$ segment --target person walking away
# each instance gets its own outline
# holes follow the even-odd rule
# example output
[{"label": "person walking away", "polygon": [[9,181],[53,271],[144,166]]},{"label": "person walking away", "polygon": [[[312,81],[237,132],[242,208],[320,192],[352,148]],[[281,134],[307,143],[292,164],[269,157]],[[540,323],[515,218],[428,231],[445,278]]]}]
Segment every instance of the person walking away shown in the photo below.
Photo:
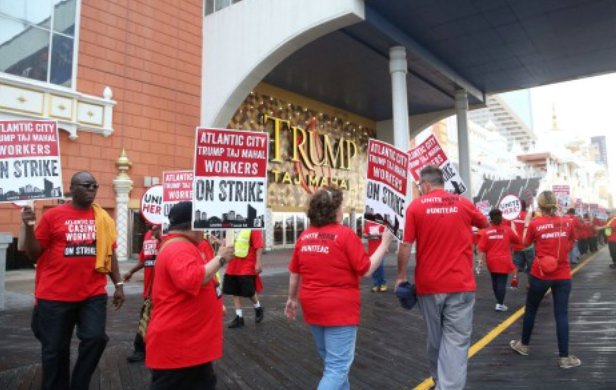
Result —
[{"label": "person walking away", "polygon": [[[145,235],[137,264],[123,276],[124,282],[130,281],[133,275],[140,270],[144,268],[143,289],[143,296],[144,302],[141,309],[140,319],[143,315],[147,305],[146,300],[151,299],[152,286],[154,274],[154,267],[158,250],[158,246],[160,242],[160,237],[161,225],[152,225]],[[145,360],[145,344],[143,336],[140,331],[137,330],[133,344],[134,348],[133,353],[126,358],[129,363],[140,362]]]},{"label": "person walking away", "polygon": [[569,260],[571,264],[577,264],[579,260],[580,256],[579,243],[578,238],[584,235],[584,230],[585,228],[582,222],[575,214],[575,208],[569,208],[566,215],[573,227],[575,240],[571,250],[569,254]]},{"label": "person walking away", "polygon": [[492,209],[489,214],[491,225],[489,228],[483,230],[478,246],[480,251],[485,258],[486,264],[491,276],[493,290],[496,300],[495,310],[505,312],[508,308],[504,303],[508,275],[516,269],[512,260],[511,249],[512,245],[520,244],[521,240],[513,230],[508,226],[502,223],[502,212],[498,209]]},{"label": "person walking away", "polygon": [[298,238],[290,263],[289,291],[285,311],[287,318],[294,320],[297,315],[298,294],[305,322],[310,325],[317,349],[324,363],[323,374],[318,386],[318,390],[345,390],[350,388],[348,376],[354,357],[357,331],[360,318],[360,293],[359,282],[361,277],[369,277],[381,263],[393,238],[392,234],[387,231],[383,233],[381,243],[372,255],[368,256],[360,239],[354,231],[342,224],[343,216],[343,193],[339,188],[327,187],[317,191],[310,200],[307,214],[311,224]]},{"label": "person walking away", "polygon": [[568,253],[575,240],[574,229],[568,218],[556,216],[557,204],[556,197],[552,191],[544,191],[538,196],[537,201],[543,216],[531,221],[529,225],[525,227],[523,238],[525,244],[535,243],[536,255],[533,266],[531,270],[530,285],[527,295],[521,340],[510,340],[510,347],[521,355],[527,356],[530,352],[529,346],[537,312],[540,304],[549,288],[552,292],[559,356],[557,363],[560,368],[571,368],[581,365],[581,360],[575,356],[569,354],[569,336],[568,303],[572,285],[570,264],[568,260]]},{"label": "person walking away", "polygon": [[220,248],[216,257],[208,262],[198,246],[203,238],[203,232],[191,230],[192,202],[180,202],[172,207],[169,214],[169,232],[161,243],[155,267],[155,272],[152,292],[153,310],[146,337],[146,366],[152,370],[150,390],[210,390],[215,389],[217,381],[212,362],[221,358],[223,341],[223,328],[221,296],[216,293],[215,273],[229,260],[233,258],[233,247]]},{"label": "person walking away", "polygon": [[[380,245],[382,235],[386,227],[371,221],[366,221],[364,228],[364,238],[366,238],[368,242],[368,255],[371,256]],[[384,262],[381,262],[381,265],[376,269],[372,275],[373,286],[371,289],[372,292],[387,292],[387,287],[384,269]]]},{"label": "person walking away", "polygon": [[468,351],[471,339],[473,311],[476,286],[473,270],[472,235],[472,226],[482,229],[488,227],[487,219],[468,199],[445,191],[443,171],[435,166],[426,166],[420,172],[420,179],[417,184],[422,195],[412,201],[407,209],[403,243],[399,246],[398,263],[397,286],[407,281],[407,267],[411,251],[411,245],[416,242],[416,257],[415,282],[418,301],[427,329],[427,348],[430,371],[437,389],[455,390],[464,388],[466,381]]},{"label": "person walking away", "polygon": [[[113,304],[117,311],[124,302],[123,286],[115,253],[115,241],[117,234],[114,221],[99,205],[94,202],[99,185],[91,173],[83,171],[73,174],[70,183],[71,202],[60,205],[45,212],[35,230],[35,213],[29,206],[22,210],[22,220],[25,226],[25,236],[24,245],[27,256],[36,263],[35,286],[35,305],[33,310],[31,326],[35,337],[41,342],[42,362],[42,389],[88,389],[92,375],[104,351],[108,338],[105,332],[107,310],[106,275],[115,285]],[[80,341],[78,356],[71,375],[70,352],[71,339],[75,328]]]},{"label": "person walking away", "polygon": [[241,303],[241,297],[249,298],[253,305],[255,312],[255,323],[259,323],[263,321],[264,317],[264,309],[260,303],[257,291],[257,277],[262,271],[262,253],[264,245],[261,230],[241,230],[235,240],[236,256],[236,260],[229,263],[225,271],[223,282],[223,293],[227,295],[232,295],[236,316],[228,326],[228,328],[241,328],[245,325]]},{"label": "person walking away", "polygon": [[[532,266],[532,261],[534,257],[534,246],[525,247],[521,242],[513,245],[513,261],[516,266],[511,283],[511,288],[516,289],[519,284],[519,273],[522,272],[528,275]],[[521,239],[525,222],[528,217],[527,204],[525,200],[521,200],[521,211],[517,218],[512,221],[517,235]]]}]

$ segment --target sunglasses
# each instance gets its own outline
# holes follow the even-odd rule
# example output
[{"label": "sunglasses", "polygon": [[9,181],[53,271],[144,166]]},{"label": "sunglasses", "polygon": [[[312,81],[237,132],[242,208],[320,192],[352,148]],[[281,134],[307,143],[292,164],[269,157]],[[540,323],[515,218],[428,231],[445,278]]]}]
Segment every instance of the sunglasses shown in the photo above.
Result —
[{"label": "sunglasses", "polygon": [[77,185],[83,188],[91,190],[95,190],[99,188],[99,185],[96,183],[79,183],[75,185]]}]

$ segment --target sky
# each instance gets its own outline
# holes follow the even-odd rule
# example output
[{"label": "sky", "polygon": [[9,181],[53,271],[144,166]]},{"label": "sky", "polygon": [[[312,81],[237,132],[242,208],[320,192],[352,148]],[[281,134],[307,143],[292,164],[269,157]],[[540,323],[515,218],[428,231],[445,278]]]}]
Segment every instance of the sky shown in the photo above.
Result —
[{"label": "sky", "polygon": [[532,127],[537,134],[552,128],[552,107],[555,107],[557,116],[558,126],[561,130],[577,134],[589,140],[591,136],[606,135],[608,166],[610,170],[610,181],[612,193],[616,193],[616,73],[611,74],[587,78],[540,87],[530,89]]}]

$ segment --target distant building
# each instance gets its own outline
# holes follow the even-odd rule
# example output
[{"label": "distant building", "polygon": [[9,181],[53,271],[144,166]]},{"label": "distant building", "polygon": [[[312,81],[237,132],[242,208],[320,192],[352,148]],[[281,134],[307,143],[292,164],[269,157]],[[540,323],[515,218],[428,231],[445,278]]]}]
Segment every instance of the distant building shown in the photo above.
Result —
[{"label": "distant building", "polygon": [[606,141],[606,136],[596,136],[591,138],[591,146],[595,149],[596,153],[594,161],[599,164],[603,165],[606,168],[608,168],[607,150]]}]

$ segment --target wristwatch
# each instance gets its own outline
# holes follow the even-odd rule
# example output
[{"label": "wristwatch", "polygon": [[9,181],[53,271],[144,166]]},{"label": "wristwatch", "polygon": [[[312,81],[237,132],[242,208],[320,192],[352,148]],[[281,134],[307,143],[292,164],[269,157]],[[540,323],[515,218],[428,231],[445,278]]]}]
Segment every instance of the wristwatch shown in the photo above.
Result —
[{"label": "wristwatch", "polygon": [[218,257],[219,265],[221,267],[225,265],[226,261],[226,259],[222,256],[218,255],[220,256],[216,256]]}]

